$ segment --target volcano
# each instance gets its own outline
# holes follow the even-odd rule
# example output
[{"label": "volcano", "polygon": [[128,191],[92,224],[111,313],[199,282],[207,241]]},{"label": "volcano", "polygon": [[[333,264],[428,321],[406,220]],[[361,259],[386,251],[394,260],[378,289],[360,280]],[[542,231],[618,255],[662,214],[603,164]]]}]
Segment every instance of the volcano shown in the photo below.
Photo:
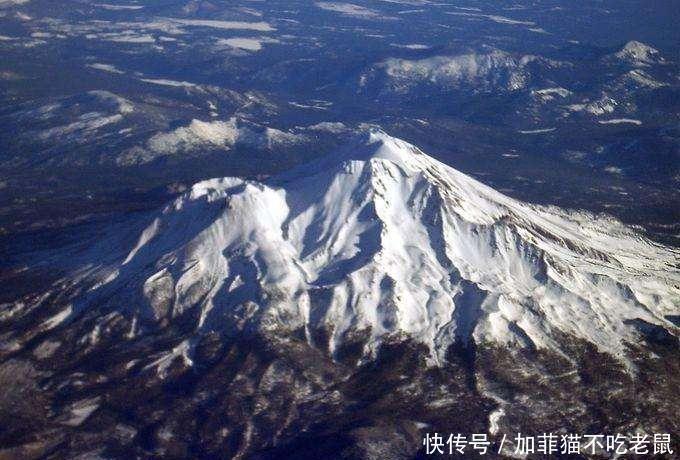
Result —
[{"label": "volcano", "polygon": [[[67,256],[73,268],[48,290],[8,305],[2,316],[4,363],[21,363],[46,382],[43,397],[65,399],[30,433],[51,432],[68,438],[75,453],[85,448],[89,424],[101,417],[113,417],[131,436],[106,438],[110,448],[140,454],[196,448],[195,440],[216,436],[201,455],[229,452],[230,456],[307,458],[342,448],[359,458],[411,458],[419,449],[418,432],[426,427],[474,429],[493,434],[502,429],[524,431],[543,425],[633,429],[618,408],[646,403],[647,428],[679,429],[664,398],[678,381],[678,313],[680,309],[679,252],[650,241],[612,218],[519,202],[438,161],[408,143],[376,130],[363,133],[333,154],[261,182],[225,177],[199,182],[159,212],[119,224],[99,242],[50,256],[51,262]],[[391,415],[372,401],[402,397]],[[183,396],[173,400],[160,391],[169,385]],[[145,397],[139,388],[156,388]],[[376,454],[374,438],[384,443]]]}]

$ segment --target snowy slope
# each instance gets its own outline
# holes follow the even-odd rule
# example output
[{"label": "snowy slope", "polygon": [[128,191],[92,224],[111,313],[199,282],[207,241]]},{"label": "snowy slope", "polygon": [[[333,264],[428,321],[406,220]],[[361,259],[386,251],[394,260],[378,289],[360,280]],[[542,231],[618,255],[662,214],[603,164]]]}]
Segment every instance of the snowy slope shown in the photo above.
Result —
[{"label": "snowy slope", "polygon": [[636,67],[644,67],[656,64],[661,64],[666,63],[664,59],[656,49],[646,44],[636,41],[630,41],[619,51],[614,54],[615,57]]},{"label": "snowy slope", "polygon": [[445,90],[459,90],[463,89],[474,92],[511,92],[526,89],[535,77],[535,67],[546,68],[557,68],[566,64],[531,55],[513,55],[500,50],[493,49],[482,53],[473,52],[459,55],[438,55],[416,60],[397,58],[389,58],[372,67],[360,77],[359,86],[369,88],[372,92],[377,82],[379,91],[386,91],[398,94],[406,94],[424,85],[431,86]]},{"label": "snowy slope", "polygon": [[639,319],[674,331],[666,317],[680,311],[679,253],[646,240],[614,220],[518,202],[437,161],[407,143],[380,132],[373,132],[323,160],[263,183],[226,177],[202,182],[162,210],[133,247],[111,265],[91,264],[70,282],[75,285],[92,284],[88,293],[75,299],[73,314],[95,305],[126,311],[135,318],[135,334],[157,323],[164,324],[189,311],[197,311],[195,327],[200,330],[232,331],[246,329],[281,334],[303,328],[312,344],[315,330],[324,329],[329,332],[331,353],[353,332],[368,331],[367,354],[387,337],[405,333],[430,347],[434,360],[441,359],[451,343],[469,341],[551,349],[561,354],[564,335],[584,339],[625,362],[625,343],[639,340],[628,320]]}]

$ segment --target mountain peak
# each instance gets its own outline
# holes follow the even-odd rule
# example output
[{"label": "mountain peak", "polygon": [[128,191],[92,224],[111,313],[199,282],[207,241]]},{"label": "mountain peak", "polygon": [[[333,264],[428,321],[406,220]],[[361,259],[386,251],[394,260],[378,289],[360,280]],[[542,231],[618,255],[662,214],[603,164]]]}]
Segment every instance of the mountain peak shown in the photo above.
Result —
[{"label": "mountain peak", "polygon": [[[154,328],[194,311],[196,331],[235,331],[256,330],[278,334],[303,329],[309,341],[333,352],[353,333],[368,337],[363,352],[372,354],[386,337],[405,334],[426,345],[436,360],[443,357],[453,342],[490,342],[558,351],[564,346],[559,337],[576,336],[617,357],[625,356],[626,342],[636,341],[635,321],[673,329],[666,317],[678,308],[680,276],[673,266],[678,254],[648,242],[617,222],[518,202],[429,157],[410,144],[380,131],[371,131],[317,163],[298,168],[296,172],[261,182],[231,178],[215,179],[199,183],[160,212],[132,246],[111,265],[103,265],[94,251],[85,277],[76,282],[91,283],[87,295],[74,298],[75,311],[102,305],[125,310],[143,328]],[[320,330],[328,343],[317,343]]]},{"label": "mountain peak", "polygon": [[397,138],[391,136],[381,130],[372,130],[367,133],[365,143],[368,152],[372,152],[369,157],[379,159],[385,159],[397,163],[402,163],[410,156],[416,153],[417,149],[413,146]]},{"label": "mountain peak", "polygon": [[665,62],[665,61],[658,50],[644,43],[634,40],[628,42],[615,56],[621,60],[628,62],[636,66],[648,66],[652,64],[657,64]]},{"label": "mountain peak", "polygon": [[[334,152],[329,155],[324,156],[317,161],[328,167],[330,162],[343,163],[350,161],[386,160],[400,166],[403,166],[412,161],[413,155],[425,155],[412,145],[402,140],[392,136],[380,129],[372,127],[351,136],[343,147]],[[308,170],[311,165],[302,165],[300,169]]]}]

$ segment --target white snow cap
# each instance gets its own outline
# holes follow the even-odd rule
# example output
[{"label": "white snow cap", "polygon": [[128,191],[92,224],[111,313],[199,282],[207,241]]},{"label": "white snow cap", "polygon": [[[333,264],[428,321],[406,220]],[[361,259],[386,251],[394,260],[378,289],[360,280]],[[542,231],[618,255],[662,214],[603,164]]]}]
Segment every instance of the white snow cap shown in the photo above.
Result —
[{"label": "white snow cap", "polygon": [[231,178],[202,181],[166,208],[140,237],[136,247],[125,256],[118,279],[109,276],[102,288],[117,282],[109,292],[129,291],[130,283],[142,286],[147,317],[172,317],[190,308],[200,308],[199,328],[208,330],[250,326],[275,333],[304,327],[311,342],[317,328],[329,330],[331,351],[337,350],[349,331],[369,331],[367,354],[389,335],[406,334],[427,345],[437,361],[453,342],[501,343],[562,351],[557,331],[586,340],[614,356],[625,357],[625,342],[639,339],[627,320],[638,319],[675,330],[665,316],[678,314],[680,304],[678,252],[650,242],[613,219],[521,203],[428,156],[409,143],[374,130],[333,155],[262,183]]}]

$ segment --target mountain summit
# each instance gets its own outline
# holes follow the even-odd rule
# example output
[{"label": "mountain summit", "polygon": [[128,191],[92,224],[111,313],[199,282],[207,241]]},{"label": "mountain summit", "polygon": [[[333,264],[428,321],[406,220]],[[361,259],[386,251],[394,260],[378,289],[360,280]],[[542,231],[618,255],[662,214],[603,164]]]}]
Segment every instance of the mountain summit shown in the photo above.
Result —
[{"label": "mountain summit", "polygon": [[582,339],[625,362],[626,343],[637,343],[640,324],[664,330],[676,330],[668,317],[678,311],[680,295],[676,252],[652,243],[613,220],[518,202],[435,160],[408,143],[374,130],[330,156],[261,183],[228,177],[200,182],[157,214],[132,247],[108,265],[91,261],[86,275],[77,280],[90,286],[88,294],[75,297],[72,316],[97,304],[134,317],[134,335],[190,315],[194,330],[235,333],[243,330],[282,334],[301,330],[309,342],[334,354],[350,337],[366,337],[363,354],[372,355],[384,339],[405,335],[427,346],[436,362],[444,358],[451,344],[493,343],[562,353],[564,336]]},{"label": "mountain summit", "polygon": [[101,443],[145,459],[152,452],[189,452],[192,446],[205,446],[206,458],[415,458],[425,432],[523,433],[562,429],[588,432],[595,426],[607,433],[678,432],[677,412],[679,287],[678,252],[650,242],[613,219],[518,202],[429,157],[415,147],[379,131],[365,133],[325,158],[260,182],[228,177],[200,182],[157,213],[117,223],[96,241],[46,253],[36,273],[51,265],[74,267],[46,292],[27,296],[0,309],[0,356],[5,362],[0,379],[7,388],[22,384],[21,402],[4,417],[22,427],[32,425],[44,440],[69,432],[69,450],[84,452]]},{"label": "mountain summit", "polygon": [[629,42],[619,51],[615,53],[615,57],[621,60],[632,64],[637,67],[646,67],[655,64],[662,64],[666,62],[658,50],[644,43],[634,40]]}]

